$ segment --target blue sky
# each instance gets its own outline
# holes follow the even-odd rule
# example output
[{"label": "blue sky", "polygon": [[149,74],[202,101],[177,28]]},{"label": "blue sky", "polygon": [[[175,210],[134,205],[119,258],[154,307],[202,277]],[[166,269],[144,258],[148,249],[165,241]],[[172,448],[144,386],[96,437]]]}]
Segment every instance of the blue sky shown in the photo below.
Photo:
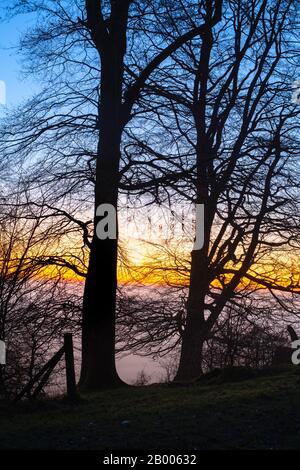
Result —
[{"label": "blue sky", "polygon": [[6,86],[7,100],[7,104],[9,107],[20,103],[32,95],[37,88],[37,83],[33,83],[32,80],[23,78],[21,72],[21,57],[13,47],[17,45],[20,35],[28,28],[30,19],[29,16],[22,15],[9,22],[0,22],[0,80],[5,82]]}]

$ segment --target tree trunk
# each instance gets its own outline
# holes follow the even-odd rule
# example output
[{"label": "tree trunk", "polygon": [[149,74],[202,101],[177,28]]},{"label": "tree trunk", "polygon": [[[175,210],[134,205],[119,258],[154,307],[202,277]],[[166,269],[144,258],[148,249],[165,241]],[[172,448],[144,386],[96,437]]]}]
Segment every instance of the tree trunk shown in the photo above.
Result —
[{"label": "tree trunk", "polygon": [[[119,61],[117,68],[112,51],[102,58],[101,83],[101,98],[99,114],[100,129],[96,170],[95,201],[94,234],[91,246],[89,263],[84,292],[82,326],[82,365],[80,383],[82,389],[93,390],[123,384],[116,371],[115,360],[115,315],[116,307],[118,236],[114,239],[107,238],[103,241],[97,237],[96,230],[97,225],[101,219],[96,213],[97,208],[102,204],[111,204],[117,213],[121,137],[123,128],[121,106],[122,66]],[[115,222],[117,228],[117,218]]]},{"label": "tree trunk", "polygon": [[202,355],[204,342],[206,338],[206,328],[204,311],[205,289],[205,281],[206,277],[205,272],[205,262],[203,250],[196,250],[192,252],[192,262],[190,280],[189,296],[187,306],[187,316],[185,329],[183,335],[180,361],[178,370],[174,381],[181,382],[192,381],[198,378],[202,373]]},{"label": "tree trunk", "polygon": [[6,398],[6,390],[4,380],[4,374],[3,369],[4,371],[4,366],[0,364],[0,400],[2,400]]},{"label": "tree trunk", "polygon": [[[212,221],[212,209],[209,197],[209,175],[211,168],[212,149],[206,131],[206,106],[209,75],[209,66],[213,40],[211,21],[213,12],[212,5],[209,1],[207,7],[207,27],[201,36],[202,40],[199,65],[199,83],[195,82],[193,103],[195,127],[197,132],[196,157],[197,174],[196,189],[196,204],[204,205],[204,220],[200,221],[204,224],[204,247],[192,250],[189,295],[187,306],[187,313],[185,330],[183,336],[180,362],[175,381],[191,381],[197,379],[202,373],[202,360],[203,346],[208,334],[208,327],[205,318],[205,298],[209,288],[208,263],[209,240]],[[199,221],[196,221],[196,226],[199,226]]]},{"label": "tree trunk", "polygon": [[115,363],[115,313],[117,278],[116,274],[117,264],[117,241],[108,239],[104,240],[100,240],[94,235],[91,249],[89,266],[85,286],[83,307],[82,330],[82,368],[81,373],[80,386],[85,389],[98,389],[103,387],[114,386],[121,382],[117,375]]}]

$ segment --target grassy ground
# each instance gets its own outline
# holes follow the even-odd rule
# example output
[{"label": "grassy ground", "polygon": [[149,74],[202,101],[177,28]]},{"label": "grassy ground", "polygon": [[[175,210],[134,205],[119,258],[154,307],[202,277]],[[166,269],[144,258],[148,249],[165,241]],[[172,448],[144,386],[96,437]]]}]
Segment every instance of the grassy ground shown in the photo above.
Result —
[{"label": "grassy ground", "polygon": [[177,449],[190,450],[215,449],[300,449],[300,392],[299,369],[278,370],[275,374],[239,381],[235,376],[214,378],[197,385],[186,387],[154,386],[107,391],[92,395],[85,396],[80,404],[72,405],[61,400],[47,401],[35,403],[22,403],[16,406],[0,405],[0,449],[7,449],[156,449]]}]

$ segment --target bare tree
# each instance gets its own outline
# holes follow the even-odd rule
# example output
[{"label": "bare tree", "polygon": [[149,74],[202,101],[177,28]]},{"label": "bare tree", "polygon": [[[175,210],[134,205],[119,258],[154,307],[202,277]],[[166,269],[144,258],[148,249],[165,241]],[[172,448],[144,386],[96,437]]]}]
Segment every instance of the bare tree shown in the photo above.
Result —
[{"label": "bare tree", "polygon": [[[67,2],[46,1],[42,3],[30,0],[15,4],[12,13],[34,12],[39,14],[38,26],[26,35],[22,42],[22,50],[27,50],[36,71],[51,83],[51,89],[43,92],[28,104],[29,126],[17,119],[18,125],[13,128],[9,124],[2,136],[6,156],[19,150],[27,156],[41,149],[47,165],[57,177],[62,175],[67,184],[75,180],[76,192],[87,178],[92,181],[93,229],[83,303],[82,360],[81,385],[86,388],[95,388],[120,383],[115,368],[114,352],[115,344],[115,313],[117,278],[117,240],[111,239],[99,240],[94,230],[101,219],[95,211],[102,204],[109,204],[117,210],[120,179],[125,170],[121,171],[121,145],[122,133],[132,118],[138,111],[135,106],[147,81],[154,71],[161,66],[172,53],[201,33],[207,26],[200,22],[183,21],[173,30],[175,22],[169,25],[174,32],[170,37],[159,34],[156,24],[160,15],[173,15],[175,19],[185,13],[182,1],[179,10],[170,2],[118,0],[105,1],[95,0],[78,1],[70,6]],[[218,23],[221,17],[222,0],[216,0],[213,4],[211,26]],[[69,174],[65,166],[65,158],[77,162]],[[60,198],[65,198],[69,188],[59,189]],[[78,146],[80,128],[82,140]],[[82,223],[82,227],[85,231],[88,223]]]},{"label": "bare tree", "polygon": [[[175,377],[179,362],[181,345],[186,323],[186,307],[189,293],[188,282],[190,270],[190,260],[186,251],[187,242],[181,241],[183,246],[178,243],[180,238],[176,232],[173,239],[155,244],[150,244],[148,258],[144,258],[140,266],[131,266],[128,273],[133,281],[138,281],[142,284],[135,286],[126,285],[119,288],[117,327],[117,353],[131,352],[141,356],[149,356],[158,361],[164,370],[168,382]],[[276,351],[283,348],[291,356],[291,349],[286,347],[289,343],[286,332],[294,324],[297,332],[299,325],[299,302],[292,292],[277,292],[274,298],[265,287],[257,285],[238,289],[233,298],[229,300],[212,328],[203,345],[202,366],[204,372],[229,366],[244,366],[257,369],[272,365]],[[152,281],[161,282],[155,285]],[[276,271],[276,263],[272,268]]]},{"label": "bare tree", "polygon": [[[188,298],[186,306],[186,322],[183,336],[181,357],[176,380],[182,381],[194,379],[202,373],[202,349],[228,302],[254,293],[258,290],[267,289],[287,314],[296,314],[298,305],[292,303],[299,293],[299,278],[297,273],[299,240],[299,108],[292,100],[292,85],[297,76],[297,66],[299,62],[299,34],[297,18],[299,2],[262,0],[251,2],[237,0],[224,2],[222,21],[213,27],[211,21],[213,10],[210,2],[201,2],[201,10],[206,26],[200,36],[172,55],[168,68],[160,70],[154,77],[143,96],[145,111],[156,109],[155,136],[133,137],[130,151],[132,160],[152,159],[153,165],[141,170],[137,163],[128,176],[127,187],[138,194],[171,201],[173,211],[181,201],[204,206],[204,246],[192,251]],[[165,162],[165,172],[160,178],[155,166],[159,160]],[[177,179],[168,169],[177,164],[181,173]],[[159,134],[164,137],[157,144]]]},{"label": "bare tree", "polygon": [[143,197],[148,205],[152,200],[205,205],[204,247],[192,251],[185,326],[182,332],[182,351],[177,380],[191,380],[201,373],[203,347],[228,302],[263,288],[268,289],[286,311],[294,311],[277,292],[298,294],[299,286],[293,255],[299,249],[298,153],[299,108],[291,102],[291,84],[296,78],[298,32],[296,18],[298,2],[289,0],[217,1],[180,2],[176,8],[172,2],[97,1],[77,2],[71,10],[64,2],[50,2],[37,2],[23,2],[16,9],[40,12],[39,28],[24,38],[23,49],[28,50],[37,71],[47,78],[52,87],[27,105],[26,122],[18,116],[4,128],[1,139],[4,158],[17,153],[19,158],[35,156],[34,168],[35,176],[28,179],[47,189],[42,195],[52,198],[47,208],[59,216],[63,215],[75,226],[81,230],[85,246],[90,250],[83,310],[83,348],[82,385],[92,388],[119,383],[114,364],[117,240],[99,240],[94,231],[100,219],[95,212],[83,223],[77,213],[107,202],[117,209],[119,192]]},{"label": "bare tree", "polygon": [[[43,211],[32,214],[30,207],[16,204],[15,195],[1,197],[1,215],[0,222],[1,226],[0,243],[0,338],[6,342],[7,350],[7,361],[0,378],[6,396],[12,399],[26,382],[30,380],[39,369],[55,351],[62,341],[64,330],[78,331],[80,327],[80,294],[60,280],[64,272],[49,270],[41,260],[49,257],[57,242],[57,232],[56,219],[50,224],[49,219],[44,220]],[[9,204],[11,198],[13,203]]]}]

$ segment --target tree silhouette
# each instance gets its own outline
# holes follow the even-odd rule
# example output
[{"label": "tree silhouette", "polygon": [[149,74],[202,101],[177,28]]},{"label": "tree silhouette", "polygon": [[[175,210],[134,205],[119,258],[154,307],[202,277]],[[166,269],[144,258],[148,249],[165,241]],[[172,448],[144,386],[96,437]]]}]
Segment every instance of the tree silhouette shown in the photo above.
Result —
[{"label": "tree silhouette", "polygon": [[[148,95],[143,96],[145,110],[153,109],[152,102],[157,108],[156,135],[161,135],[168,144],[169,155],[159,153],[148,136],[133,140],[132,159],[142,154],[167,162],[161,190],[155,183],[155,171],[132,172],[128,188],[134,183],[137,192],[148,193],[159,199],[168,198],[175,212],[180,202],[204,205],[204,247],[192,251],[188,298],[186,308],[186,320],[182,343],[181,357],[176,380],[181,381],[196,379],[201,373],[203,346],[227,304],[242,293],[246,296],[260,288],[268,289],[287,312],[296,311],[277,294],[286,292],[299,295],[296,254],[299,249],[299,170],[297,159],[299,148],[299,109],[292,99],[292,85],[296,78],[296,69],[299,59],[297,16],[298,2],[261,0],[249,3],[244,1],[224,2],[222,21],[213,27],[211,21],[213,11],[209,1],[201,4],[206,27],[197,39],[172,55],[168,68],[162,69],[148,87]],[[167,169],[177,164],[182,176],[174,180]]]},{"label": "tree silhouette", "polygon": [[[37,27],[25,35],[21,44],[23,50],[28,52],[28,63],[49,85],[22,110],[26,119],[16,115],[15,126],[8,125],[4,130],[1,140],[4,144],[4,154],[9,156],[18,152],[18,157],[42,153],[44,157],[41,167],[43,176],[38,181],[40,185],[45,176],[45,168],[54,174],[58,191],[55,195],[56,201],[66,201],[67,195],[76,193],[88,180],[94,184],[92,199],[94,208],[92,238],[89,247],[90,251],[83,302],[82,333],[82,362],[81,387],[92,389],[121,383],[115,369],[114,351],[115,345],[115,316],[117,275],[117,253],[118,241],[113,239],[100,240],[96,235],[96,227],[100,220],[96,209],[103,204],[109,204],[117,210],[119,185],[121,176],[121,144],[123,131],[137,111],[135,107],[146,84],[153,72],[163,64],[169,56],[186,43],[201,34],[206,24],[193,22],[187,29],[185,22],[174,32],[171,42],[166,35],[157,33],[156,25],[162,21],[160,15],[179,17],[183,13],[170,2],[117,0],[106,1],[94,0],[78,1],[72,4],[50,0],[42,3],[35,1],[18,2],[9,10],[11,14],[30,12],[38,13],[39,19]],[[222,0],[216,0],[213,4],[211,26],[218,23],[221,17]],[[88,222],[83,223],[71,214],[72,220],[86,232]],[[192,4],[197,9],[198,1]],[[169,28],[174,28],[175,20]]]}]

